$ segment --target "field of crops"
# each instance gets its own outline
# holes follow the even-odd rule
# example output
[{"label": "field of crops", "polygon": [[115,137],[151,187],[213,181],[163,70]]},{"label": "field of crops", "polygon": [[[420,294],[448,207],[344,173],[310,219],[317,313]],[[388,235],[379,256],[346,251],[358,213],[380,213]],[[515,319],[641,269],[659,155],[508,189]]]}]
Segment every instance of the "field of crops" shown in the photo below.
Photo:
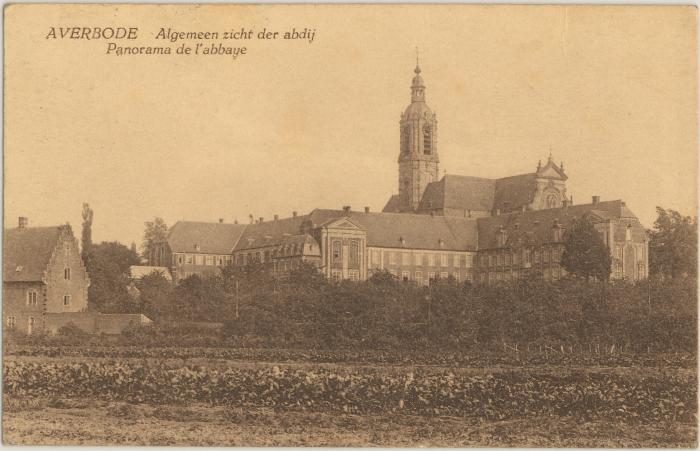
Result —
[{"label": "field of crops", "polygon": [[697,356],[690,353],[635,353],[574,351],[565,347],[554,348],[542,351],[497,353],[493,352],[468,352],[373,350],[362,351],[342,350],[312,350],[241,348],[207,348],[112,346],[56,346],[10,345],[5,348],[4,354],[8,356],[33,357],[76,357],[121,359],[125,358],[142,359],[217,359],[229,361],[332,363],[357,363],[399,365],[433,365],[451,367],[486,368],[496,366],[575,366],[679,368],[693,369],[697,367]]},{"label": "field of crops", "polygon": [[697,409],[697,377],[668,374],[664,376],[631,378],[608,374],[585,373],[560,376],[512,371],[483,376],[466,376],[449,373],[427,374],[410,370],[399,376],[380,373],[368,374],[361,372],[338,374],[324,370],[302,371],[275,367],[257,370],[228,368],[224,371],[199,367],[172,367],[139,363],[41,363],[10,361],[4,367],[4,393],[11,397],[45,397],[88,398],[139,403],[188,405],[194,403],[246,407],[268,407],[277,410],[299,410],[353,413],[403,413],[407,414],[465,416],[493,420],[525,418],[529,416],[572,416],[582,419],[605,419],[635,423],[666,421],[693,423]]}]

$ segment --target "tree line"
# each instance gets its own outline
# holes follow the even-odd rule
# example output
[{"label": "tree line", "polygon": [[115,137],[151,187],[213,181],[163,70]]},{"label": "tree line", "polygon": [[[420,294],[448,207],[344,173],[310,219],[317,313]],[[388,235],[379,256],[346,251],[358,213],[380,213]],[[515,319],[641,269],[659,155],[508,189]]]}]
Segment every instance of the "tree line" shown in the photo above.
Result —
[{"label": "tree line", "polygon": [[[650,279],[636,284],[608,281],[610,273],[610,255],[589,219],[585,217],[574,223],[565,237],[565,251],[561,261],[571,276],[561,281],[547,282],[534,273],[525,279],[488,286],[474,286],[452,280],[437,280],[427,288],[401,282],[387,272],[375,273],[369,281],[332,283],[310,266],[302,266],[284,279],[275,278],[258,266],[222,268],[221,273],[203,277],[192,275],[174,286],[156,272],[133,282],[129,277],[129,267],[140,263],[155,241],[164,238],[167,228],[161,219],[146,223],[141,255],[118,242],[90,243],[93,215],[88,206],[84,211],[83,254],[91,280],[89,300],[91,309],[106,312],[141,312],[162,325],[189,324],[191,333],[211,336],[210,332],[195,329],[194,324],[219,323],[216,339],[254,339],[270,345],[388,347],[407,346],[476,347],[495,346],[501,343],[564,343],[571,344],[618,343],[635,348],[695,349],[696,323],[697,219],[683,216],[672,210],[658,209],[658,218],[650,232]],[[136,287],[137,296],[128,291]]]}]

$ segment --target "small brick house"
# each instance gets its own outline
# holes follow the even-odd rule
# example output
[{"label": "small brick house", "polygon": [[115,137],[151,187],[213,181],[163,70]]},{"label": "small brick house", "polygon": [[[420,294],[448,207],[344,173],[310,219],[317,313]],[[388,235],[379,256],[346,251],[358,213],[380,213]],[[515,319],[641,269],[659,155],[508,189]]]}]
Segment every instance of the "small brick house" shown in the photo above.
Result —
[{"label": "small brick house", "polygon": [[30,334],[46,330],[46,313],[63,313],[86,312],[88,303],[88,289],[90,281],[80,255],[78,243],[69,225],[46,227],[28,227],[28,219],[20,216],[18,227],[4,230],[3,243],[3,323],[6,330],[19,331]]}]

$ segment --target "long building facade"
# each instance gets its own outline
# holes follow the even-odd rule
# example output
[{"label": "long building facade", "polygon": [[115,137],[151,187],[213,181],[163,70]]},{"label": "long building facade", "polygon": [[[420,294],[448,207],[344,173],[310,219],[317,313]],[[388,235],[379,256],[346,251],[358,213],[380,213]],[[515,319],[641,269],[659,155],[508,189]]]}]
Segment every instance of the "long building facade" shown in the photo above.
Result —
[{"label": "long building facade", "polygon": [[550,155],[545,164],[538,163],[534,172],[497,179],[445,174],[440,180],[436,114],[426,104],[425,86],[420,68],[416,67],[411,87],[411,102],[401,116],[399,127],[398,194],[390,197],[382,212],[356,211],[347,206],[337,210],[316,209],[307,214],[269,220],[251,220],[249,224],[178,222],[171,228],[167,240],[156,247],[149,264],[169,267],[176,282],[193,274],[215,273],[222,266],[243,266],[258,262],[279,275],[287,274],[303,263],[313,264],[330,279],[366,280],[374,271],[387,270],[402,280],[424,284],[439,277],[484,284],[511,280],[535,271],[548,280],[555,280],[566,275],[560,263],[565,233],[572,221],[585,215],[590,216],[612,256],[612,278],[638,280],[648,277],[648,240],[643,226],[622,200],[602,201],[596,196],[587,204],[574,205],[566,190],[567,177],[563,163],[556,164]]}]

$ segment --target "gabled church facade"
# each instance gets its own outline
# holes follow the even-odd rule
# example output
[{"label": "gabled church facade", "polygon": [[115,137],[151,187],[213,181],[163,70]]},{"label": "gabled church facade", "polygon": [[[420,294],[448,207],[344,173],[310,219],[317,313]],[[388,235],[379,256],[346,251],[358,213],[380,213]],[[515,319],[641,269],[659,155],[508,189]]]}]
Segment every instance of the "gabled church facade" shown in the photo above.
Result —
[{"label": "gabled church facade", "polygon": [[535,272],[552,281],[567,274],[560,264],[564,235],[571,222],[584,215],[594,218],[596,228],[609,249],[613,260],[612,278],[638,280],[648,277],[648,243],[644,228],[622,200],[601,202],[596,195],[590,204],[575,205],[566,188],[567,177],[563,163],[555,164],[551,154],[545,164],[538,163],[534,172],[496,179],[446,174],[439,179],[438,126],[436,114],[427,106],[424,80],[417,65],[411,86],[411,102],[402,114],[399,125],[398,194],[391,196],[382,212],[354,211],[348,206],[338,210],[314,209],[312,213],[267,221],[262,218],[245,225],[179,222],[173,226],[166,242],[161,243],[150,264],[169,267],[176,282],[192,274],[211,273],[226,265],[243,266],[258,262],[280,276],[288,273],[303,263],[311,263],[330,279],[366,280],[374,271],[387,270],[402,280],[424,285],[439,277],[484,284],[510,280]]}]

